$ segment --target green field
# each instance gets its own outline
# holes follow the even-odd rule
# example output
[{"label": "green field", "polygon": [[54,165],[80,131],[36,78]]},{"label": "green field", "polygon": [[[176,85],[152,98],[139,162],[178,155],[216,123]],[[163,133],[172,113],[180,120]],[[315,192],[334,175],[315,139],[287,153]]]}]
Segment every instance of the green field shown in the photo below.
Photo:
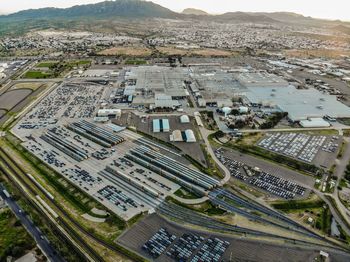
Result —
[{"label": "green field", "polygon": [[[35,68],[26,72],[23,77],[23,78],[32,79],[40,79],[55,78],[64,76],[67,73],[75,67],[86,67],[90,66],[91,62],[90,60],[73,60],[69,61],[45,61],[38,64],[37,64]],[[48,68],[47,72],[44,72],[40,70],[44,68]]]},{"label": "green field", "polygon": [[0,261],[6,261],[6,256],[13,256],[14,258],[18,258],[26,253],[26,251],[32,250],[35,246],[35,242],[30,236],[21,224],[9,210],[0,211]]},{"label": "green field", "polygon": [[53,75],[49,73],[46,73],[38,71],[27,71],[24,76],[24,78],[31,79],[44,79],[49,78]]},{"label": "green field", "polygon": [[49,61],[45,62],[42,62],[36,65],[37,68],[49,68],[58,64],[60,62],[54,61],[51,62]]}]

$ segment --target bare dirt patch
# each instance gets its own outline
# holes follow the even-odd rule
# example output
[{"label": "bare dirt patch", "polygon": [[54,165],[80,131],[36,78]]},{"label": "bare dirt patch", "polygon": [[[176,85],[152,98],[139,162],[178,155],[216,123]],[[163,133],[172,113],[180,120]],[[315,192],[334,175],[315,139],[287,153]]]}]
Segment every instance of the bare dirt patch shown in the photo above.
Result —
[{"label": "bare dirt patch", "polygon": [[152,51],[150,49],[143,47],[114,47],[112,48],[106,49],[101,51],[98,53],[99,55],[114,56],[131,56],[140,57],[147,56],[151,55]]},{"label": "bare dirt patch", "polygon": [[1,108],[7,109],[11,109],[14,107],[32,93],[32,90],[24,89],[20,90],[12,90],[5,93],[0,96],[0,104]]}]

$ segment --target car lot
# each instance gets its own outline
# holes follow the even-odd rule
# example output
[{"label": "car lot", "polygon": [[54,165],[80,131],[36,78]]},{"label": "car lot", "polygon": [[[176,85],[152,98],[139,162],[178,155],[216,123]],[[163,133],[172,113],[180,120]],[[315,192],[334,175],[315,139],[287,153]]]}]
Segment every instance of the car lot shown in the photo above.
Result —
[{"label": "car lot", "polygon": [[[133,132],[129,130],[121,129],[113,130],[110,124],[94,123],[93,119],[100,107],[101,102],[105,103],[111,88],[110,84],[102,84],[82,81],[77,83],[65,83],[57,87],[28,113],[23,117],[13,129],[14,133],[24,141],[23,145],[31,152],[64,176],[69,181],[90,195],[119,216],[127,220],[142,212],[156,208],[168,196],[174,194],[181,186],[193,188],[202,194],[217,185],[218,181],[207,176],[191,167],[178,151],[167,147]],[[165,165],[164,170],[158,165]]]},{"label": "car lot", "polygon": [[304,197],[307,192],[307,189],[293,181],[276,176],[260,170],[259,168],[254,168],[243,163],[225,156],[223,149],[216,149],[215,152],[217,158],[227,167],[230,172],[232,176],[245,182],[246,183],[278,197],[286,199],[292,199],[296,197]]},{"label": "car lot", "polygon": [[[312,135],[301,133],[268,133],[264,138],[259,141],[257,145],[263,148],[276,153],[285,155],[303,162],[310,163],[320,166],[326,164],[327,167],[330,167],[332,160],[335,161],[336,153],[341,142],[342,138],[335,136]],[[324,163],[324,152],[327,152],[329,154],[326,154],[328,159],[327,163]]]},{"label": "car lot", "polygon": [[[298,261],[309,262],[314,261],[315,257],[319,254],[319,250],[315,250],[286,244],[283,247],[276,243],[256,240],[250,240],[244,237],[225,234],[205,232],[188,227],[182,226],[171,221],[168,221],[156,214],[151,214],[131,227],[131,228],[117,239],[118,243],[144,256],[148,259],[155,261],[170,262],[177,261],[166,254],[183,234],[193,234],[204,238],[201,245],[191,257],[192,261],[195,256],[200,254],[201,247],[206,244],[208,239],[213,239],[217,238],[222,241],[227,242],[230,244],[226,249],[220,261],[241,261],[244,257],[244,261],[257,262],[284,261]],[[156,259],[152,258],[142,247],[160,228],[165,228],[168,232],[177,236],[177,240],[176,239],[171,246]],[[335,258],[339,258],[335,261],[347,261],[347,256],[337,256],[330,254]],[[211,261],[209,260],[197,260],[200,261]],[[210,248],[208,244],[208,250]]]},{"label": "car lot", "polygon": [[171,261],[179,261],[177,262],[186,261],[197,262],[204,261],[217,262],[222,261],[223,256],[230,245],[229,241],[221,239],[217,237],[205,237],[197,233],[184,233],[180,236],[176,236],[176,234],[171,232],[167,227],[162,227],[144,243],[141,249],[153,259],[159,259],[159,261],[163,261],[163,259],[171,259]]}]

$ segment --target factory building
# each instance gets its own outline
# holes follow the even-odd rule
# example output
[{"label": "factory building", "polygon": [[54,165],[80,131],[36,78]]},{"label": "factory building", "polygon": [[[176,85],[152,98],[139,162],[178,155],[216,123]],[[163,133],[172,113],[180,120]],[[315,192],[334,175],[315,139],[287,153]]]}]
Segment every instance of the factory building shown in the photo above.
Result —
[{"label": "factory building", "polygon": [[324,94],[313,88],[307,89],[297,89],[293,86],[287,86],[289,87],[273,88],[250,87],[246,96],[252,105],[261,105],[280,112],[288,112],[288,118],[293,122],[297,122],[311,118],[322,118],[327,115],[332,118],[346,118],[350,117],[350,108],[337,100],[335,96]]},{"label": "factory building", "polygon": [[267,87],[273,88],[273,87],[277,88],[281,88],[288,87],[289,83],[280,77],[276,75],[267,73],[268,72],[262,71],[264,72],[257,72],[243,73],[239,74],[236,78],[242,86],[247,87],[245,88],[256,87],[264,87],[269,88]]}]

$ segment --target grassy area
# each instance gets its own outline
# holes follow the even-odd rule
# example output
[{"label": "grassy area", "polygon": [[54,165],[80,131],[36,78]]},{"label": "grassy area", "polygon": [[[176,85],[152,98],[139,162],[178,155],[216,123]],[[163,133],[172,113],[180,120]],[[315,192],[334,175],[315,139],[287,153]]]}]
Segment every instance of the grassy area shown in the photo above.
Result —
[{"label": "grassy area", "polygon": [[241,138],[234,141],[230,141],[224,144],[224,146],[241,152],[245,154],[249,154],[283,165],[292,169],[300,171],[306,174],[310,174],[315,175],[320,169],[314,165],[299,161],[295,159],[282,155],[269,151],[258,146],[256,146],[256,143],[263,134],[247,134]]},{"label": "grassy area", "polygon": [[50,68],[58,64],[60,62],[56,61],[45,61],[47,62],[42,62],[36,65],[37,68]]},{"label": "grassy area", "polygon": [[304,200],[300,200],[280,201],[276,201],[271,203],[271,206],[276,209],[280,210],[287,213],[290,212],[297,210],[311,209],[316,208],[320,208],[324,206],[325,202],[322,200],[318,198],[312,198],[314,199]]},{"label": "grassy area", "polygon": [[350,126],[350,118],[340,118],[336,120],[342,124]]},{"label": "grassy area", "polygon": [[338,153],[337,156],[338,159],[342,158],[344,154],[345,150],[347,146],[347,142],[345,141],[343,141],[341,145]]},{"label": "grassy area", "polygon": [[315,224],[315,228],[316,228],[324,233],[328,235],[330,234],[331,228],[332,217],[330,209],[328,207],[326,208],[322,208],[320,214],[318,214]]},{"label": "grassy area", "polygon": [[125,64],[128,65],[143,65],[147,64],[147,61],[145,60],[133,59],[129,59],[125,61]]},{"label": "grassy area", "polygon": [[205,215],[211,216],[222,215],[226,213],[226,211],[211,204],[211,202],[209,201],[204,202],[200,204],[192,205],[185,204],[180,202],[169,196],[165,199],[170,202],[178,205],[192,210],[200,213],[207,214]]},{"label": "grassy area", "polygon": [[[50,78],[61,77],[75,67],[82,67],[80,66],[86,67],[90,65],[92,61],[88,60],[73,60],[69,61],[45,61],[40,63],[32,70],[30,70],[25,73],[23,78],[34,79],[45,79]],[[44,68],[48,68],[48,70],[46,71],[40,71]]]},{"label": "grassy area", "polygon": [[203,123],[206,129],[214,131],[219,129],[218,128],[218,127],[215,120],[214,119],[214,113],[211,111],[201,111],[200,113],[203,120]]},{"label": "grassy area", "polygon": [[11,256],[14,258],[18,258],[24,255],[28,251],[34,249],[36,245],[33,239],[27,232],[21,224],[11,212],[9,209],[5,209],[2,211],[0,211],[0,261],[6,261],[6,256]]},{"label": "grassy area", "polygon": [[177,190],[174,194],[179,197],[186,199],[195,199],[199,197],[195,194],[183,188],[181,188]]},{"label": "grassy area", "polygon": [[44,72],[31,70],[25,73],[24,78],[31,79],[43,79],[52,78],[52,75],[53,74]]}]

